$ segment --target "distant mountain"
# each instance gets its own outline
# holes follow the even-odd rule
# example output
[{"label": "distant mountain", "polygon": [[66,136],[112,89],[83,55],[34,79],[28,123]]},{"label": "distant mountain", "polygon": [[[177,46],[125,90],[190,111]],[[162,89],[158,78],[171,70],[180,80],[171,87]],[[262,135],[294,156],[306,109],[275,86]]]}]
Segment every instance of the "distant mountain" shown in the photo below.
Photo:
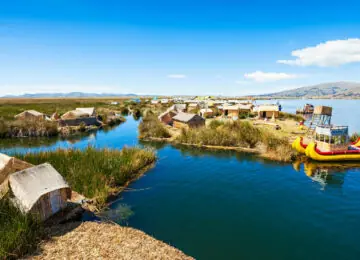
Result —
[{"label": "distant mountain", "polygon": [[331,98],[351,98],[360,97],[360,83],[352,82],[331,82],[333,83],[328,83],[305,87],[274,93],[261,95],[263,97],[273,97],[280,98],[278,97],[291,98],[308,98],[312,97]]},{"label": "distant mountain", "polygon": [[7,95],[2,97],[5,98],[73,98],[102,97],[131,97],[138,96],[135,94],[123,94],[103,93],[102,94],[96,93],[92,93],[76,92],[73,92],[69,93],[37,93],[33,94],[13,95]]}]

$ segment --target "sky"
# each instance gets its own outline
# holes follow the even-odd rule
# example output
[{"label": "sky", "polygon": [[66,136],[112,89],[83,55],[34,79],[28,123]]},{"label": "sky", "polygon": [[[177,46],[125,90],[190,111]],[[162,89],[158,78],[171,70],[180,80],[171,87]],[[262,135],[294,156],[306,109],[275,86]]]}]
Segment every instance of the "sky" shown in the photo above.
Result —
[{"label": "sky", "polygon": [[229,95],[236,96],[262,94],[333,81],[360,81],[360,1],[282,1],[254,0],[250,1],[210,0],[115,0],[5,0],[0,2],[0,96],[10,94],[62,92],[129,93],[163,95]]}]

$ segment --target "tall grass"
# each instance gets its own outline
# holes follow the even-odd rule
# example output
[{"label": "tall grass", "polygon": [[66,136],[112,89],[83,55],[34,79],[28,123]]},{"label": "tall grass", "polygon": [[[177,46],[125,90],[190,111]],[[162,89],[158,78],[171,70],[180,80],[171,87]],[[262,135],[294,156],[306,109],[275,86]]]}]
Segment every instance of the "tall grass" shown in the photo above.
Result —
[{"label": "tall grass", "polygon": [[42,228],[41,224],[30,215],[24,215],[16,208],[12,204],[7,198],[2,198],[4,199],[0,199],[0,259],[16,259],[30,252],[35,249],[40,238],[42,234]]},{"label": "tall grass", "polygon": [[303,121],[305,120],[303,116],[301,115],[297,115],[289,113],[284,112],[280,112],[279,115],[279,119],[288,119],[293,120],[298,122]]},{"label": "tall grass", "polygon": [[21,137],[46,137],[55,136],[59,135],[57,123],[55,122],[43,120],[21,120],[7,121],[3,119],[0,119],[0,138]]},{"label": "tall grass", "polygon": [[293,152],[287,138],[278,137],[273,134],[260,129],[246,121],[229,121],[225,122],[216,120],[212,120],[207,127],[195,129],[182,129],[181,133],[176,139],[177,142],[182,143],[198,145],[220,146],[229,147],[255,148],[257,147],[263,156],[274,160],[287,162],[292,160]]},{"label": "tall grass", "polygon": [[293,150],[289,142],[288,138],[284,137],[280,137],[276,136],[272,133],[263,131],[262,136],[262,142],[265,146],[266,150],[264,154],[266,158],[277,160],[277,161],[288,162],[292,161],[295,155]]},{"label": "tall grass", "polygon": [[139,137],[140,139],[159,138],[167,138],[172,137],[170,133],[166,128],[158,119],[154,114],[149,112],[150,113],[146,113],[146,114],[142,120],[139,125]]},{"label": "tall grass", "polygon": [[155,162],[156,158],[155,152],[149,149],[131,148],[126,147],[121,150],[102,149],[98,150],[92,147],[88,147],[84,151],[75,149],[69,150],[63,150],[49,151],[37,153],[30,153],[23,155],[15,155],[23,160],[36,165],[46,162],[52,164],[57,171],[66,179],[72,189],[84,195],[89,198],[94,198],[98,204],[102,204],[106,202],[108,195],[113,191],[124,185],[129,181],[135,179],[141,171]]},{"label": "tall grass", "polygon": [[193,129],[182,129],[181,134],[177,137],[176,141],[183,143],[202,145],[222,146],[237,147],[243,147],[254,148],[262,139],[261,135],[261,131],[248,122],[235,121],[225,122],[225,123],[218,121],[214,120],[210,123],[209,127]]}]

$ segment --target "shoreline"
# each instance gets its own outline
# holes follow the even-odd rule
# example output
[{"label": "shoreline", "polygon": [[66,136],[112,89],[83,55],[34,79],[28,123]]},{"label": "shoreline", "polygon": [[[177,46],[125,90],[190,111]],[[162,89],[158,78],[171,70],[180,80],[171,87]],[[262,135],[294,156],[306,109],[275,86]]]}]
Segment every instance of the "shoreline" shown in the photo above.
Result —
[{"label": "shoreline", "polygon": [[[285,161],[277,158],[276,156],[272,156],[273,153],[276,153],[276,151],[271,152],[269,151],[264,151],[264,148],[260,147],[254,148],[241,147],[223,146],[202,145],[185,143],[179,143],[175,141],[170,138],[147,138],[145,139],[140,139],[141,141],[148,142],[163,142],[167,143],[171,145],[179,145],[204,149],[217,150],[229,150],[233,151],[246,153],[250,154],[254,154],[260,158],[270,160],[276,162],[287,163],[291,163],[295,161],[296,160],[291,159],[289,160],[285,160]],[[289,147],[291,147],[291,142],[289,142]],[[298,158],[298,155],[295,156]]]}]

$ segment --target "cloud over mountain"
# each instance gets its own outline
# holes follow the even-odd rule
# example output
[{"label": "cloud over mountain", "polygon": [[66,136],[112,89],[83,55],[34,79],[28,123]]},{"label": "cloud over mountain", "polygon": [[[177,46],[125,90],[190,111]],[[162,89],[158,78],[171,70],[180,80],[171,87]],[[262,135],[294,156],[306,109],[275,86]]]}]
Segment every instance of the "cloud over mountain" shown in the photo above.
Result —
[{"label": "cloud over mountain", "polygon": [[360,62],[360,39],[354,38],[355,39],[340,40],[328,41],[324,43],[321,43],[315,46],[296,50],[291,53],[292,56],[297,58],[291,60],[280,60],[276,61],[283,64],[299,66],[312,66],[327,67],[338,66],[349,63]]}]

